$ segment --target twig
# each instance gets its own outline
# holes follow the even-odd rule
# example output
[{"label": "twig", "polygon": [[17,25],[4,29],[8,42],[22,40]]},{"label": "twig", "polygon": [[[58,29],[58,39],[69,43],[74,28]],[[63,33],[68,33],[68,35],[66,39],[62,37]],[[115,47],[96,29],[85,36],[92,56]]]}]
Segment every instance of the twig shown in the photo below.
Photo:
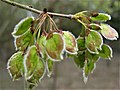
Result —
[{"label": "twig", "polygon": [[[38,10],[29,6],[18,3],[13,1],[7,0],[1,0],[1,1],[11,5],[14,6],[27,10],[35,13],[40,14],[44,12],[39,10]],[[69,14],[70,15],[57,13],[47,12],[50,16],[51,15],[65,18],[72,19],[73,15]]]}]

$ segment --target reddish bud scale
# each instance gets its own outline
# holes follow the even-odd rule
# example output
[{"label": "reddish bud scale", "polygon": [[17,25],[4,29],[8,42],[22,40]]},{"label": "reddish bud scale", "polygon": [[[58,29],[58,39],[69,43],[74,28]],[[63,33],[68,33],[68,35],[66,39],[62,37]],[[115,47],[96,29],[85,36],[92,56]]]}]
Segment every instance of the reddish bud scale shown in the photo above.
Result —
[{"label": "reddish bud scale", "polygon": [[91,14],[92,17],[97,17],[99,14],[96,12],[92,13]]},{"label": "reddish bud scale", "polygon": [[47,13],[47,8],[44,8],[43,11],[45,13]]},{"label": "reddish bud scale", "polygon": [[91,18],[89,17],[86,18],[91,22],[92,22]]},{"label": "reddish bud scale", "polygon": [[30,30],[32,34],[33,34],[35,30],[34,25],[35,22],[33,20],[31,23]]},{"label": "reddish bud scale", "polygon": [[91,25],[89,24],[86,25],[86,26],[91,29],[92,29]]},{"label": "reddish bud scale", "polygon": [[53,36],[53,32],[50,32],[47,36],[46,40],[47,39],[48,39],[52,37]]},{"label": "reddish bud scale", "polygon": [[88,27],[86,30],[85,36],[88,36],[90,32],[90,29]]},{"label": "reddish bud scale", "polygon": [[58,31],[57,29],[57,32],[63,35],[65,33],[61,32],[63,31],[59,29]]}]

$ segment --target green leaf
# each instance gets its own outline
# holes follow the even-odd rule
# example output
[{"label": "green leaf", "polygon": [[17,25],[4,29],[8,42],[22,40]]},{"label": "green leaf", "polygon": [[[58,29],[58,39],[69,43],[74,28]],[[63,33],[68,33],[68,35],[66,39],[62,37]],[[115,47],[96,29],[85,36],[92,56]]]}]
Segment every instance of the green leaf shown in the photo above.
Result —
[{"label": "green leaf", "polygon": [[86,51],[85,54],[85,58],[83,70],[83,77],[85,84],[87,82],[89,74],[93,73],[93,71],[94,71],[96,67],[96,63],[99,59],[100,58],[98,54],[93,54],[88,51]]},{"label": "green leaf", "polygon": [[78,50],[81,51],[82,51],[86,49],[85,44],[85,39],[83,37],[79,37],[77,38],[77,42]]},{"label": "green leaf", "polygon": [[14,54],[13,54],[8,61],[7,66],[7,70],[8,68],[9,73],[13,80],[17,80],[23,76],[24,72],[23,59],[22,52],[18,52]]},{"label": "green leaf", "polygon": [[36,46],[34,45],[30,47],[29,46],[27,53],[24,58],[25,75],[26,79],[29,83],[37,84],[35,83],[39,83],[37,82],[42,79],[44,75],[45,71],[45,64],[40,56],[39,57],[40,51],[38,54]]},{"label": "green leaf", "polygon": [[98,13],[98,15],[93,17],[91,17],[92,22],[93,21],[104,22],[106,22],[107,20],[111,20],[111,16],[107,14],[103,13]]},{"label": "green leaf", "polygon": [[77,44],[77,42],[73,34],[68,31],[63,31],[64,34],[63,35],[65,41],[66,51],[67,53],[72,54],[77,54],[78,49]]},{"label": "green leaf", "polygon": [[88,71],[86,74],[87,76],[89,73],[93,73],[93,71],[96,67],[96,65],[93,61],[88,59],[87,65]]},{"label": "green leaf", "polygon": [[79,20],[83,22],[84,23],[89,24],[90,22],[89,17],[83,13],[88,12],[86,11],[82,11],[84,12],[79,12],[73,15],[73,18],[79,21]]},{"label": "green leaf", "polygon": [[91,59],[93,63],[96,63],[99,59],[100,58],[99,54],[93,54],[88,51],[86,51],[86,58],[90,59],[90,61]]},{"label": "green leaf", "polygon": [[96,62],[95,64],[92,60],[88,59],[85,61],[85,64],[83,68],[83,75],[84,83],[87,83],[88,77],[88,76],[91,72],[92,74],[93,72],[96,67]]},{"label": "green leaf", "polygon": [[13,32],[12,35],[15,36],[19,36],[23,34],[30,28],[31,24],[31,23],[34,19],[34,17],[29,17],[22,19],[15,27]]},{"label": "green leaf", "polygon": [[44,76],[46,71],[45,70],[45,64],[42,58],[38,58],[40,59],[36,61],[37,63],[35,67],[34,71],[31,77],[27,79],[27,83],[28,81],[30,85],[31,84],[37,86],[38,84]]},{"label": "green leaf", "polygon": [[75,56],[74,57],[74,61],[76,65],[80,68],[83,68],[83,77],[85,84],[87,82],[89,74],[93,73],[93,71],[94,71],[96,67],[96,63],[99,59],[99,55],[97,54],[93,54],[86,50],[87,51],[82,52],[84,51],[80,52],[77,52],[79,53]]},{"label": "green leaf", "polygon": [[41,36],[39,40],[38,39],[39,51],[41,51],[43,55],[43,57],[44,59],[46,55],[44,54],[46,54],[45,49],[46,36],[42,35]]},{"label": "green leaf", "polygon": [[80,68],[83,68],[84,67],[85,57],[85,53],[83,52],[84,53],[80,53],[75,56],[74,57],[74,61],[76,65]]},{"label": "green leaf", "polygon": [[54,62],[52,60],[48,59],[46,61],[47,72],[49,73],[47,73],[48,77],[51,77],[53,70]]},{"label": "green leaf", "polygon": [[34,38],[32,41],[32,34],[30,30],[27,31],[27,32],[22,35],[18,37],[15,37],[15,40],[14,43],[17,51],[18,49],[23,51],[24,50],[30,45],[28,44],[34,44]]},{"label": "green leaf", "polygon": [[99,56],[106,59],[111,59],[112,57],[113,51],[112,53],[112,48],[109,46],[105,44],[102,45],[102,50],[99,51]]},{"label": "green leaf", "polygon": [[51,60],[56,61],[61,61],[63,59],[63,55],[62,55],[64,51],[65,47],[65,44],[61,34],[57,33],[53,33],[53,35],[51,37],[46,40],[45,48],[48,56]]},{"label": "green leaf", "polygon": [[102,28],[101,33],[106,39],[111,40],[117,40],[118,36],[118,32],[113,28],[109,25],[107,24],[101,24],[101,26],[103,29]]},{"label": "green leaf", "polygon": [[96,63],[99,59],[100,58],[98,54],[94,54],[90,53],[87,49],[86,51],[79,51],[77,55],[74,55],[74,61],[76,65],[80,68],[83,68],[85,64],[85,60],[91,60],[91,62]]},{"label": "green leaf", "polygon": [[101,26],[97,24],[91,23],[92,24],[88,24],[88,28],[89,28],[93,30],[102,30],[102,27]]},{"label": "green leaf", "polygon": [[89,34],[86,38],[86,46],[89,52],[98,54],[98,49],[101,49],[102,43],[103,45],[103,40],[101,36],[97,31],[91,30]]},{"label": "green leaf", "polygon": [[83,68],[83,78],[85,85],[87,83],[89,70],[87,65],[87,61],[86,59],[85,64]]}]

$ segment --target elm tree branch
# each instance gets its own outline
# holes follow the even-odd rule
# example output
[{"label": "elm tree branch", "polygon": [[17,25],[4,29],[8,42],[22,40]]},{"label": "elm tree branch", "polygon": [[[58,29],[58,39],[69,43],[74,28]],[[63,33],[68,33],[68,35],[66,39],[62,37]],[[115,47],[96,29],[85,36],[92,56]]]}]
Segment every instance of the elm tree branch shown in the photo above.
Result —
[{"label": "elm tree branch", "polygon": [[[39,14],[43,13],[43,11],[38,10],[27,5],[24,5],[13,1],[7,0],[1,0],[1,1],[13,6],[15,6],[29,11]],[[70,15],[57,13],[50,12],[46,12],[50,15],[66,18],[71,19],[72,19],[73,15],[69,14]]]}]

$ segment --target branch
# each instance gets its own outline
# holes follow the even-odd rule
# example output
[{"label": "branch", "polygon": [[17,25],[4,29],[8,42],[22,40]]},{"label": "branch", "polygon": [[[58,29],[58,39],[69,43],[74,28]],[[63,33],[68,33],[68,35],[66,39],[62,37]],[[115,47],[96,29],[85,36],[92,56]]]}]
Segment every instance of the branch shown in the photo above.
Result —
[{"label": "branch", "polygon": [[[11,5],[14,6],[27,10],[35,13],[40,14],[44,12],[42,11],[40,11],[36,9],[29,6],[18,3],[13,1],[7,0],[1,0],[1,1]],[[73,15],[69,14],[70,15],[57,13],[47,12],[50,16],[51,15],[65,18],[72,19]]]}]

